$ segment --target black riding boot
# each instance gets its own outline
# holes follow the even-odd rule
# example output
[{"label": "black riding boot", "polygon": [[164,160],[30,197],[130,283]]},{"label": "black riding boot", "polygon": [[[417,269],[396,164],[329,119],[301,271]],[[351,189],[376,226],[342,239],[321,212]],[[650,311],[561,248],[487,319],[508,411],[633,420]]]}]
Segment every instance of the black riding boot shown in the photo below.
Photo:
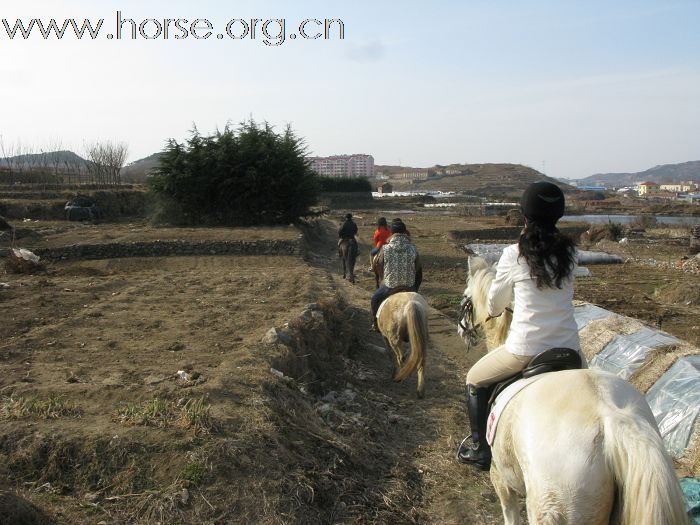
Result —
[{"label": "black riding boot", "polygon": [[486,440],[487,407],[490,394],[489,388],[478,388],[472,385],[467,385],[467,406],[470,425],[472,446],[466,445],[467,438],[461,443],[457,453],[457,459],[460,463],[472,465],[481,470],[489,470],[491,461],[491,450]]}]

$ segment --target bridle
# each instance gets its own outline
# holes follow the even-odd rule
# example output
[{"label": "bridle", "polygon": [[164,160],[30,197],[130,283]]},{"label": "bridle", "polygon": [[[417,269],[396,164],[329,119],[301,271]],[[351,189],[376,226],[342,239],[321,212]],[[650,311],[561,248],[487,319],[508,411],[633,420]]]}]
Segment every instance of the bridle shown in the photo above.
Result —
[{"label": "bridle", "polygon": [[[469,339],[470,344],[477,344],[480,338],[477,332],[482,325],[500,316],[488,316],[481,322],[474,325],[474,306],[471,297],[465,296],[462,301],[460,307],[460,312],[458,320],[458,325],[462,330],[465,337]],[[513,310],[508,307],[504,310],[512,314]]]}]

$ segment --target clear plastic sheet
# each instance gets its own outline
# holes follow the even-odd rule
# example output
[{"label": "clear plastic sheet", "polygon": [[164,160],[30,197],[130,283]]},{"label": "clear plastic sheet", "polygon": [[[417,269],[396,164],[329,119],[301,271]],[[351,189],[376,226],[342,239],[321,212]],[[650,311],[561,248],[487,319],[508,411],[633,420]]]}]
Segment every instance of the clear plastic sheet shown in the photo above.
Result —
[{"label": "clear plastic sheet", "polygon": [[574,312],[575,319],[578,326],[579,332],[591,322],[595,320],[604,319],[615,314],[609,311],[594,305],[587,303],[583,304],[575,305]]},{"label": "clear plastic sheet", "polygon": [[629,379],[634,372],[643,365],[649,354],[658,347],[680,343],[678,339],[664,332],[647,327],[643,327],[637,332],[627,335],[616,335],[603,350],[594,356],[590,363],[591,368],[596,368],[608,371],[624,379]]},{"label": "clear plastic sheet", "polygon": [[[488,263],[492,264],[498,261],[503,251],[509,244],[488,244],[475,243],[464,246],[468,251],[477,255],[485,259]],[[618,256],[608,254],[604,252],[597,252],[581,250],[577,250],[577,259],[579,265],[594,264],[606,264],[621,263],[622,259]]]},{"label": "clear plastic sheet", "polygon": [[680,456],[688,445],[696,428],[700,411],[700,355],[691,355],[679,359],[647,392],[646,399],[650,406],[656,419],[667,449],[672,456]]}]

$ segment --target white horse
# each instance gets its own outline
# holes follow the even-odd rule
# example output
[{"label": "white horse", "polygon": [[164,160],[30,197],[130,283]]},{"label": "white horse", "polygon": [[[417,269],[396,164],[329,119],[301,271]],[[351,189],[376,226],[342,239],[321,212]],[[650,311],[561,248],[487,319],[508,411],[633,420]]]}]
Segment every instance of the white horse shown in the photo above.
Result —
[{"label": "white horse", "polygon": [[[397,382],[402,381],[408,377],[415,371],[417,375],[417,397],[424,398],[424,379],[425,357],[427,349],[429,336],[428,325],[428,304],[420,294],[413,292],[401,292],[389,296],[381,305],[377,319],[378,326],[383,336],[386,347],[392,351],[394,357],[395,367],[393,378]],[[408,342],[410,346],[410,352],[406,361],[404,361],[403,342]]]},{"label": "white horse", "polygon": [[[653,415],[643,396],[627,382],[611,374],[586,369],[552,372],[517,393],[502,413],[492,445],[491,479],[500,500],[506,525],[521,524],[519,498],[525,495],[528,524],[566,524],[679,525],[688,523],[682,492]],[[481,259],[471,257],[464,298],[472,300],[473,309],[462,321],[466,330],[460,330],[468,346],[475,341],[467,335],[479,325],[487,335],[489,351],[505,342],[505,331],[498,332],[496,320],[487,320],[485,298],[496,271]]]}]

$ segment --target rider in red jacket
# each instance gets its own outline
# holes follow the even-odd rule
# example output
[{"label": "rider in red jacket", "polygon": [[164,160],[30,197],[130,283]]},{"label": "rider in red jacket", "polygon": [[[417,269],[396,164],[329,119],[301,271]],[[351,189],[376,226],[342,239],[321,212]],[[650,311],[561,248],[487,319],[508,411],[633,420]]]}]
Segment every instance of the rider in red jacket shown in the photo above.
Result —
[{"label": "rider in red jacket", "polygon": [[370,264],[369,271],[372,272],[372,263],[374,256],[378,253],[382,246],[388,242],[392,234],[389,228],[385,217],[379,217],[377,224],[377,228],[374,233],[374,246],[370,252]]}]

